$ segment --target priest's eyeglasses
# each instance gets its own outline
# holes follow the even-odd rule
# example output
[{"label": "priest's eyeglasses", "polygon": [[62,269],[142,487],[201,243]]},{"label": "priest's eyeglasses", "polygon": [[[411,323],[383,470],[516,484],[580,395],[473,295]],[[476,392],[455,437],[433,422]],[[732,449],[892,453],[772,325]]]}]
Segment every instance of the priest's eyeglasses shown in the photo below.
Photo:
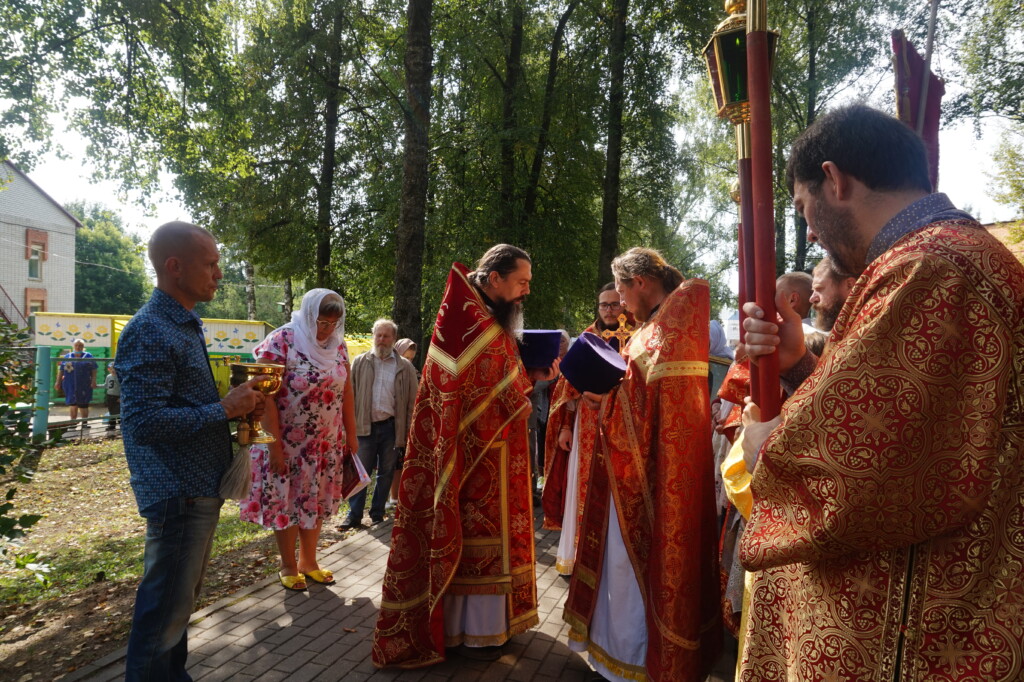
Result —
[{"label": "priest's eyeglasses", "polygon": [[609,310],[618,309],[622,307],[621,302],[601,302],[598,306],[599,309],[604,310]]},{"label": "priest's eyeglasses", "polygon": [[330,330],[337,329],[342,323],[342,319],[339,319],[333,322],[330,321],[317,319],[316,322],[317,327],[323,330]]}]

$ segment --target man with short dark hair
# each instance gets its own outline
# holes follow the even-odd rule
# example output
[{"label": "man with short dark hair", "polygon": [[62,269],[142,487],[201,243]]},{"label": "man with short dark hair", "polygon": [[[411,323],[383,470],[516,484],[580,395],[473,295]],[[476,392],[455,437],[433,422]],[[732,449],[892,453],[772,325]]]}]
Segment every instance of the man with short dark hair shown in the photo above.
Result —
[{"label": "man with short dark hair", "polygon": [[612,260],[616,291],[639,324],[625,348],[628,369],[621,383],[604,396],[582,393],[589,406],[599,410],[599,436],[591,465],[577,553],[564,612],[571,650],[588,651],[591,665],[607,680],[702,681],[718,657],[721,637],[716,515],[708,388],[710,296],[707,282],[683,279],[682,274],[653,249],[634,248]]},{"label": "man with short dark hair", "polygon": [[460,263],[453,264],[436,321],[416,403],[403,467],[391,549],[383,585],[382,607],[374,635],[372,656],[375,666],[420,667],[445,660],[445,647],[458,647],[462,656],[482,660],[497,660],[503,642],[538,623],[527,421],[533,380],[555,378],[558,361],[548,370],[525,370],[515,341],[522,328],[522,304],[529,292],[533,266],[527,252],[505,243],[489,249],[472,272]]},{"label": "man with short dark hair", "polygon": [[255,387],[263,379],[257,378],[230,390],[224,398],[220,398],[213,378],[200,318],[192,311],[197,302],[213,300],[221,276],[217,246],[210,232],[189,223],[171,222],[156,229],[149,243],[149,254],[158,278],[152,297],[127,324],[118,342],[117,370],[121,380],[122,431],[131,485],[141,514],[146,520],[144,572],[137,594],[126,656],[126,680],[191,680],[186,671],[188,621],[200,592],[223,499],[218,496],[221,478],[231,462],[232,448],[228,420],[246,415],[262,405],[263,396]]},{"label": "man with short dark hair", "polygon": [[823,245],[839,271],[858,277],[838,316],[821,360],[806,352],[798,318],[779,297],[779,320],[765,320],[757,304],[746,304],[746,346],[753,358],[778,350],[781,369],[796,388],[779,418],[762,424],[753,406],[745,416],[745,453],[754,505],[740,544],[740,561],[754,574],[740,679],[859,680],[1021,680],[1024,670],[1020,646],[1024,632],[1024,438],[1024,266],[999,242],[942,194],[931,194],[924,146],[916,134],[895,118],[863,106],[849,106],[821,116],[795,141],[787,170],[796,208],[807,218],[809,239]]},{"label": "man with short dark hair", "polygon": [[[561,530],[555,558],[555,569],[563,576],[572,575],[578,541],[579,522],[587,494],[591,461],[597,436],[597,414],[595,410],[581,409],[580,395],[563,376],[557,380],[552,395],[545,456],[545,485],[542,497],[544,515],[543,528]],[[585,331],[601,336],[606,332],[614,332],[620,329],[620,316],[625,312],[614,282],[609,282],[599,290],[597,298],[598,317]],[[632,328],[627,321],[620,337],[613,335],[605,339],[616,351],[626,344]]]},{"label": "man with short dark hair", "polygon": [[[417,377],[412,363],[394,351],[398,328],[392,320],[381,318],[372,327],[373,349],[357,356],[352,362],[352,379],[360,459],[367,474],[376,470],[376,481],[369,514],[373,524],[383,521],[397,458],[396,446],[404,449],[417,388]],[[346,530],[361,527],[366,495],[365,488],[350,499],[348,516],[339,529]]]}]

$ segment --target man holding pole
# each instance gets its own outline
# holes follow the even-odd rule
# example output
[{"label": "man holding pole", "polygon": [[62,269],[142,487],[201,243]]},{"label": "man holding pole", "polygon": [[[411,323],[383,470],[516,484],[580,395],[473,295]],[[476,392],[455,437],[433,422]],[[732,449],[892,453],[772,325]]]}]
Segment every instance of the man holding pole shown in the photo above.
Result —
[{"label": "man holding pole", "polygon": [[740,678],[810,680],[1019,680],[1024,672],[1024,543],[1024,266],[970,216],[956,209],[943,194],[932,194],[924,148],[916,134],[896,119],[857,104],[823,115],[795,141],[787,172],[796,207],[807,219],[810,239],[824,246],[838,270],[858,276],[820,360],[804,350],[800,321],[779,296],[780,319],[768,319],[757,305],[747,303],[746,347],[753,359],[775,353],[795,390],[779,419],[760,424],[753,405],[745,416],[748,469],[752,469],[753,510],[739,550],[743,566],[755,573]]}]

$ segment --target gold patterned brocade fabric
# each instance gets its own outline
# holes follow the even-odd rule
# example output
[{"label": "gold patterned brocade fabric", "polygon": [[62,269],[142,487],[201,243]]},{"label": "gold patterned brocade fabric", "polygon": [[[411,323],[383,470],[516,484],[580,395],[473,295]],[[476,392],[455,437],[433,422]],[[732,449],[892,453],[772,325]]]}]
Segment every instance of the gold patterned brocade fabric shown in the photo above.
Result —
[{"label": "gold patterned brocade fabric", "polygon": [[373,637],[372,660],[377,667],[417,668],[445,660],[445,647],[461,644],[469,635],[444,632],[444,595],[496,595],[504,597],[506,628],[476,645],[497,645],[538,623],[532,498],[527,430],[532,385],[525,373],[514,339],[500,326],[469,279],[466,266],[456,263],[452,268],[438,315],[413,413],[401,479],[390,553],[382,587],[382,606]]},{"label": "gold patterned brocade fabric", "polygon": [[741,680],[1013,681],[1024,679],[1024,414],[1021,383],[1024,366],[1024,266],[974,221],[935,223],[904,237],[867,267],[848,298],[815,371],[783,407],[782,422],[763,445],[751,484],[755,504],[741,544],[741,561],[754,577],[741,670]]}]

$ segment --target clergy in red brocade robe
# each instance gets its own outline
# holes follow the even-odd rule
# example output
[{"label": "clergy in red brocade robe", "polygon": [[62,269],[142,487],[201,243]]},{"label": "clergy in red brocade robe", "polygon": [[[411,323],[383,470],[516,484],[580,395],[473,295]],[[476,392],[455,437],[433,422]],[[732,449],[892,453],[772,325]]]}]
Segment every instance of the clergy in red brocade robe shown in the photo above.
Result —
[{"label": "clergy in red brocade robe", "polygon": [[715,502],[708,391],[708,347],[709,291],[706,281],[686,280],[654,250],[634,248],[614,260],[612,266],[620,295],[641,324],[625,347],[629,366],[622,383],[603,398],[584,392],[587,402],[601,401],[600,431],[593,459],[577,554],[564,616],[570,627],[570,649],[588,651],[591,664],[606,678],[676,682],[703,680],[718,656],[721,635]]},{"label": "clergy in red brocade robe", "polygon": [[789,169],[795,202],[839,269],[858,276],[819,361],[789,339],[799,321],[780,304],[780,325],[757,320],[757,306],[747,306],[746,340],[752,358],[779,344],[780,364],[794,384],[809,373],[783,409],[781,423],[748,424],[744,433],[757,457],[752,479],[753,509],[741,543],[741,561],[754,575],[741,673],[743,680],[1018,681],[1024,677],[1024,268],[1007,249],[942,194],[931,194],[921,141],[902,123],[864,107],[847,107],[823,116],[795,142]]},{"label": "clergy in red brocade robe", "polygon": [[376,666],[420,667],[445,660],[445,647],[463,646],[464,656],[498,658],[490,649],[538,623],[531,490],[527,429],[532,385],[521,362],[512,329],[521,328],[521,301],[529,293],[530,261],[525,252],[505,244],[490,249],[473,273],[459,263],[453,265],[438,315],[413,414],[400,486],[391,550],[383,584],[382,606],[373,639],[372,660]]},{"label": "clergy in red brocade robe", "polygon": [[[597,433],[597,411],[580,408],[580,394],[561,376],[554,387],[548,421],[545,460],[545,482],[542,500],[544,513],[543,528],[562,530],[556,552],[556,570],[564,576],[572,573],[578,539],[578,531],[589,483],[590,464]],[[613,282],[603,286],[598,295],[598,319],[584,331],[601,335],[622,330],[620,334],[607,339],[610,345],[618,350],[620,345],[624,345],[633,326],[632,316],[624,313],[620,299]]]}]

